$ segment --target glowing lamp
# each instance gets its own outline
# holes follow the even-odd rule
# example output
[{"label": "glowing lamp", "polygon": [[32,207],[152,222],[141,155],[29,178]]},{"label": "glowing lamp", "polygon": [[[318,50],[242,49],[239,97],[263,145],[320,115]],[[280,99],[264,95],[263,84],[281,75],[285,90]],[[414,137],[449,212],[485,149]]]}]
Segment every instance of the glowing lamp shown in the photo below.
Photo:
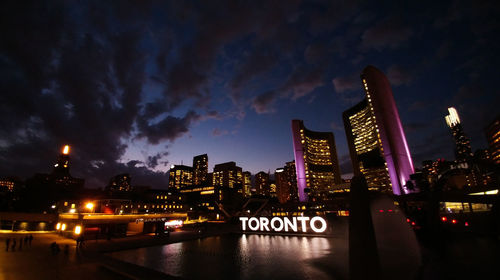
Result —
[{"label": "glowing lamp", "polygon": [[94,206],[94,204],[90,202],[88,203],[87,203],[85,207],[90,210],[92,210]]},{"label": "glowing lamp", "polygon": [[61,227],[61,224],[59,223],[56,224],[56,228],[58,231]]},{"label": "glowing lamp", "polygon": [[458,223],[457,222],[457,220],[453,219],[452,222],[454,224]]},{"label": "glowing lamp", "polygon": [[68,155],[70,150],[70,146],[69,145],[65,145],[62,152],[64,155]]},{"label": "glowing lamp", "polygon": [[447,220],[447,217],[443,217],[440,219],[444,222],[448,221]]},{"label": "glowing lamp", "polygon": [[61,226],[61,230],[64,231],[66,228],[66,224],[63,223]]},{"label": "glowing lamp", "polygon": [[74,232],[77,236],[78,235],[81,233],[81,227],[82,226],[79,225],[75,226]]}]

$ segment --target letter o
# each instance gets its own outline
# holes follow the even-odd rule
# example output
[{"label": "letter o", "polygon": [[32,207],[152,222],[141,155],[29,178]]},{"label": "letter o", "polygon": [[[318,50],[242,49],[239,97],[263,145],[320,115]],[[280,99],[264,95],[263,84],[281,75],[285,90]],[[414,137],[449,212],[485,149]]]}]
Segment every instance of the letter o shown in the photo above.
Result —
[{"label": "letter o", "polygon": [[[310,221],[310,226],[313,231],[317,233],[321,233],[325,231],[327,227],[327,223],[326,222],[322,217],[316,216],[317,217],[313,217]],[[315,224],[318,220],[321,224],[322,224],[320,228],[317,228]]]},{"label": "letter o", "polygon": [[[248,224],[249,229],[255,231],[259,229],[259,220],[257,218],[253,217],[249,219]],[[255,226],[252,226],[252,222],[255,222]]]},{"label": "letter o", "polygon": [[[271,219],[271,223],[270,223],[272,228],[276,231],[278,232],[283,230],[284,224],[283,220],[280,219],[282,218],[276,217],[275,217]],[[278,227],[275,226],[275,222],[278,221],[280,224],[280,226]]]}]

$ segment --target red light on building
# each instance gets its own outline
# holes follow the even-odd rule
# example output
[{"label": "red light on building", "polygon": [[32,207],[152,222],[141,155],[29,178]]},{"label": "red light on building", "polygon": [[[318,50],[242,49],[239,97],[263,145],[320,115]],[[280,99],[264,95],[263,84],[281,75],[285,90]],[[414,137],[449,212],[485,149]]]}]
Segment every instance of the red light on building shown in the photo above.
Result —
[{"label": "red light on building", "polygon": [[441,219],[444,223],[445,222],[447,221],[447,217],[441,217]]},{"label": "red light on building", "polygon": [[414,226],[417,224],[414,222],[411,223],[413,227]]},{"label": "red light on building", "polygon": [[389,208],[388,212],[392,212],[394,210],[390,209]]},{"label": "red light on building", "polygon": [[381,209],[380,208],[379,212],[382,213],[385,211]]},{"label": "red light on building", "polygon": [[465,222],[465,226],[469,226],[469,223],[467,222]]},{"label": "red light on building", "polygon": [[453,219],[452,218],[452,223],[455,224],[457,223],[457,220]]},{"label": "red light on building", "polygon": [[409,224],[410,220],[408,217],[406,220]]}]

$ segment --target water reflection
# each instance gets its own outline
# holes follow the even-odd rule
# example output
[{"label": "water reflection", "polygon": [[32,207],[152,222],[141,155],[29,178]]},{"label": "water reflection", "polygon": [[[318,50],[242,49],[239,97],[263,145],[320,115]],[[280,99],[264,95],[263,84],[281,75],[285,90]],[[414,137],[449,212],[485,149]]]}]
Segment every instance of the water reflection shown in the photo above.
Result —
[{"label": "water reflection", "polygon": [[317,237],[254,235],[243,235],[219,236],[166,245],[112,253],[111,256],[116,258],[160,271],[172,275],[190,279],[330,279],[335,279],[335,276],[344,274],[343,269],[348,270],[344,265],[347,261],[347,251],[346,240],[341,239]]}]

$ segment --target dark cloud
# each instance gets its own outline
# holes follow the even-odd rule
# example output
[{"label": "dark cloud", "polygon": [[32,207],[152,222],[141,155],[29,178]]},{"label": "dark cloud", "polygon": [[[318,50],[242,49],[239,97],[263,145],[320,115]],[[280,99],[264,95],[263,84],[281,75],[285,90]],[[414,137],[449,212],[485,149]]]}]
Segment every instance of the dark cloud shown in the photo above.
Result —
[{"label": "dark cloud", "polygon": [[299,67],[292,73],[281,87],[276,90],[268,91],[259,95],[252,100],[252,107],[258,114],[274,112],[273,104],[279,99],[290,99],[295,101],[312,93],[317,88],[323,86],[323,71],[321,68],[309,69]]},{"label": "dark cloud", "polygon": [[161,153],[159,152],[152,156],[148,156],[146,162],[147,167],[154,169],[155,168],[160,164],[164,165],[165,167],[168,163],[168,161],[159,161],[170,153],[166,152]]},{"label": "dark cloud", "polygon": [[361,81],[359,75],[360,74],[352,74],[352,75],[340,77],[337,77],[332,80],[332,83],[336,92],[338,93],[342,93],[352,91],[356,91],[361,89]]},{"label": "dark cloud", "polygon": [[350,156],[349,154],[344,154],[346,155],[342,155],[339,159],[339,166],[342,174],[348,174],[353,172],[353,168]]},{"label": "dark cloud", "polygon": [[412,36],[413,32],[411,28],[403,24],[398,20],[391,18],[382,21],[364,31],[361,38],[362,40],[361,44],[363,49],[372,49],[381,50],[387,48],[394,49],[398,47]]},{"label": "dark cloud", "polygon": [[273,112],[274,111],[272,107],[273,104],[278,96],[278,94],[274,91],[269,91],[259,95],[253,99],[252,106],[252,107],[258,114],[269,113]]},{"label": "dark cloud", "polygon": [[407,85],[413,80],[413,75],[408,71],[406,69],[399,65],[391,65],[387,71],[387,77],[392,85],[394,86]]},{"label": "dark cloud", "polygon": [[161,141],[173,141],[187,132],[192,122],[199,121],[200,115],[193,111],[188,111],[183,118],[172,116],[170,115],[166,117],[155,123],[151,123],[146,119],[142,118],[138,118],[137,123],[138,131],[137,138],[146,138],[149,143],[153,144],[157,144]]}]

